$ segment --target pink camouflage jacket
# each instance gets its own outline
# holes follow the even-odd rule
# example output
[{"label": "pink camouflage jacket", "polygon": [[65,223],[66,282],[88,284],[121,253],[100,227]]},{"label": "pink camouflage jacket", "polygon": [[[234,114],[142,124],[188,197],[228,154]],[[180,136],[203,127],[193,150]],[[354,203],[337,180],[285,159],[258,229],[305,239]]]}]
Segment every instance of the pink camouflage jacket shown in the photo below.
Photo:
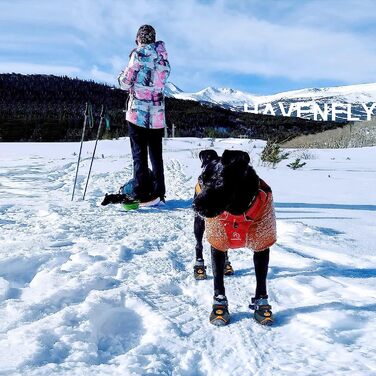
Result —
[{"label": "pink camouflage jacket", "polygon": [[157,42],[140,46],[132,51],[128,65],[118,76],[118,81],[121,88],[129,92],[126,114],[126,120],[142,127],[154,129],[165,128],[165,122],[164,87],[170,73],[170,66],[166,49],[163,41],[157,41]]}]

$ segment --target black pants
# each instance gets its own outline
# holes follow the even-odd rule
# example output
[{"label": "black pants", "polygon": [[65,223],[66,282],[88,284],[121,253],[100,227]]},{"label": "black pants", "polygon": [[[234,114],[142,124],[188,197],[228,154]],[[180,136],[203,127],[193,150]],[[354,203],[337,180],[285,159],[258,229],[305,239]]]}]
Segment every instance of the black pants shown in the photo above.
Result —
[{"label": "black pants", "polygon": [[[135,185],[134,190],[137,199],[144,200],[150,199],[152,196],[164,198],[165,194],[165,190],[164,171],[162,153],[162,138],[164,133],[164,129],[149,129],[138,126],[132,123],[128,122],[129,130],[129,134],[133,161]],[[150,176],[148,166],[148,151],[155,180],[154,185]]]}]

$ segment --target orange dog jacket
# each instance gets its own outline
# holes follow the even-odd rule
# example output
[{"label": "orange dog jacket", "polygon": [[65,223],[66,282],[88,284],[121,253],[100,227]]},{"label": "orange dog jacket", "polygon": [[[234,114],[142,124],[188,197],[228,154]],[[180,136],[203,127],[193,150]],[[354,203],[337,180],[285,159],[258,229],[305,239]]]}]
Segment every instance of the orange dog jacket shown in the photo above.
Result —
[{"label": "orange dog jacket", "polygon": [[[255,251],[262,251],[271,246],[276,242],[276,221],[271,188],[260,178],[259,191],[248,210],[244,213],[240,215],[234,215],[228,212],[224,212],[218,216],[213,218],[205,218],[205,229],[208,242],[215,248],[222,251],[227,251],[228,249],[245,248],[249,248]],[[197,193],[201,192],[201,187],[197,183],[196,188]]]}]

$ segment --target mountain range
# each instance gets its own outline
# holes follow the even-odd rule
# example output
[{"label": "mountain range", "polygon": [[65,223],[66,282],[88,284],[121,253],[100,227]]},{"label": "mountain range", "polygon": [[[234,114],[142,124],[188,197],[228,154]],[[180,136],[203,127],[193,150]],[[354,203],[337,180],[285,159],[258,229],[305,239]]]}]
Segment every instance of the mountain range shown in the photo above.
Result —
[{"label": "mountain range", "polygon": [[[0,75],[0,142],[39,141],[51,142],[60,141],[79,141],[81,137],[85,106],[89,101],[92,106],[95,124],[99,124],[101,107],[105,106],[110,123],[110,127],[103,131],[102,138],[112,139],[127,136],[127,128],[124,117],[124,110],[127,100],[127,93],[119,89],[104,84],[72,78],[49,75],[25,75],[13,73]],[[245,137],[257,139],[283,141],[304,134],[316,134],[328,129],[335,129],[343,125],[339,123],[307,120],[296,117],[279,117],[233,111],[212,104],[206,105],[198,100],[192,101],[166,97],[166,122],[168,130],[175,129],[175,137]],[[95,139],[97,130],[95,127],[86,127],[85,139]],[[170,96],[179,95],[181,91],[169,83]]]},{"label": "mountain range", "polygon": [[[328,120],[332,120],[332,103],[340,104],[337,109],[336,121],[348,121],[348,115],[363,120],[367,120],[367,114],[365,109],[362,104],[366,104],[369,109],[376,100],[376,83],[317,88],[309,88],[283,92],[270,95],[259,95],[229,88],[222,88],[208,87],[200,91],[191,93],[185,92],[169,81],[165,89],[166,96],[179,99],[196,101],[207,104],[218,106],[236,111],[244,111],[244,104],[248,105],[250,110],[254,110],[256,105],[260,114],[269,109],[268,114],[273,114],[270,109],[273,109],[275,115],[282,115],[280,104],[281,102],[286,112],[290,105],[298,103],[304,106],[312,106],[315,102],[323,111],[325,104],[328,105]],[[309,113],[302,114],[301,117],[307,119],[314,119],[312,111]],[[349,110],[347,104],[351,104],[351,114],[348,114]],[[296,111],[292,111],[291,116],[297,116]],[[376,115],[376,104],[373,112],[375,118]]]}]

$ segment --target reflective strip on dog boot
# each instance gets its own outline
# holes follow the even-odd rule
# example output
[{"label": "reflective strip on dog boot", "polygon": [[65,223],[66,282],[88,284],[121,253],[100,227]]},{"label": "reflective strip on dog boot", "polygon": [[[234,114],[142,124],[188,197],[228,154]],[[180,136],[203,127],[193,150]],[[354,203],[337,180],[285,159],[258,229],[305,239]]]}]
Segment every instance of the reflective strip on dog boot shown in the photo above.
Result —
[{"label": "reflective strip on dog boot", "polygon": [[271,326],[274,322],[274,318],[271,310],[272,306],[268,304],[267,296],[258,299],[252,298],[252,304],[248,305],[250,309],[254,310],[254,318],[258,323],[262,325]]},{"label": "reflective strip on dog boot", "polygon": [[206,270],[206,266],[204,264],[204,260],[199,259],[201,260],[196,260],[196,264],[194,266],[194,278],[197,280],[202,280],[207,278]]},{"label": "reflective strip on dog boot", "polygon": [[228,309],[228,304],[227,299],[224,295],[220,295],[214,298],[212,310],[212,311],[210,315],[210,322],[212,325],[219,326],[224,326],[229,324],[230,320],[230,315]]},{"label": "reflective strip on dog boot", "polygon": [[225,261],[224,270],[224,275],[229,276],[229,275],[233,275],[234,274],[234,270],[230,262],[228,260],[226,263]]}]

